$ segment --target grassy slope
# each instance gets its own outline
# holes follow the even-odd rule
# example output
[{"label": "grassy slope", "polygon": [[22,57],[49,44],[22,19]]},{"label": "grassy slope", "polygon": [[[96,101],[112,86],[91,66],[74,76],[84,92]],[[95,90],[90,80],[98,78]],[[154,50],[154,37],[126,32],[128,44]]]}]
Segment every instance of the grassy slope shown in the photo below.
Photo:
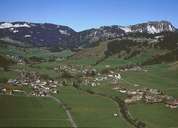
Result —
[{"label": "grassy slope", "polygon": [[91,90],[92,91],[100,94],[104,94],[109,97],[113,97],[117,96],[121,98],[123,98],[127,95],[123,94],[122,94],[117,90],[112,89],[116,86],[112,86],[109,82],[108,84],[108,81],[104,81],[101,85],[98,85],[94,87],[89,86],[85,86],[81,87],[82,89],[88,91],[86,90]]},{"label": "grassy slope", "polygon": [[13,70],[17,70],[22,71],[22,70],[29,71],[33,71],[38,72],[42,75],[47,75],[50,77],[48,78],[57,79],[59,75],[58,74],[55,70],[54,72],[54,67],[56,67],[61,63],[59,62],[43,62],[39,64],[34,64],[33,66],[27,65],[15,65],[11,66],[12,71]]},{"label": "grassy slope", "polygon": [[0,83],[6,82],[7,80],[11,78],[12,79],[16,77],[17,73],[13,71],[6,71],[0,70]]},{"label": "grassy slope", "polygon": [[166,52],[167,51],[155,49],[147,49],[146,51],[133,57],[128,59],[118,58],[117,55],[114,55],[109,57],[95,67],[99,69],[105,68],[105,65],[110,65],[112,67],[117,67],[122,65],[131,64],[141,64],[145,61],[151,58],[153,58],[151,57],[157,54],[162,54]]},{"label": "grassy slope", "polygon": [[0,112],[0,127],[58,127],[69,127],[70,125],[69,121],[65,119],[67,119],[67,117],[63,109],[55,102],[51,99],[47,98],[33,97],[20,97],[4,96],[0,96],[0,105],[1,103]]},{"label": "grassy slope", "polygon": [[60,52],[50,52],[50,51],[43,48],[33,48],[29,49],[26,53],[29,57],[32,56],[37,56],[43,58],[47,58],[51,56],[60,57],[66,57],[71,55],[73,53],[69,50],[65,50]]},{"label": "grassy slope", "polygon": [[104,57],[104,51],[106,50],[107,46],[107,42],[103,42],[98,45],[98,46],[90,48],[83,49],[75,54],[68,60],[64,63],[70,64],[85,65],[94,64],[98,61],[96,60],[99,60]]},{"label": "grassy slope", "polygon": [[10,45],[6,45],[5,49],[4,47],[0,47],[0,54],[4,54],[21,56],[26,58],[33,57],[31,56],[39,57],[43,59],[49,59],[51,57],[67,57],[72,55],[72,52],[69,50],[64,50],[60,52],[51,52],[45,48],[22,48]]},{"label": "grassy slope", "polygon": [[64,101],[67,105],[67,106],[71,108],[71,112],[74,118],[74,119],[79,127],[110,127],[115,128],[119,127],[121,128],[125,128],[132,127],[121,117],[114,117],[113,114],[118,112],[118,106],[114,102],[109,99],[98,96],[89,95],[89,94],[79,91],[72,87],[63,87],[61,91],[57,97],[58,97]]},{"label": "grassy slope", "polygon": [[[17,47],[10,45],[6,45],[6,47],[0,47],[0,54],[7,55],[15,55],[24,57],[28,59],[28,58],[33,56],[43,58],[41,59],[47,60],[51,57],[60,57],[65,58],[72,55],[73,54],[70,50],[66,50],[59,52],[51,52],[48,50],[44,48],[25,48],[27,49]],[[57,79],[58,75],[53,69],[54,69],[54,67],[58,66],[61,61],[56,61],[54,62],[41,62],[43,63],[33,65],[33,67],[31,67],[28,65],[15,65],[11,66],[11,70],[13,71],[5,72],[0,70],[1,71],[3,75],[0,75],[0,83],[3,82],[4,82],[11,78],[15,78],[15,74],[16,76],[17,72],[12,70],[24,70],[24,69],[28,71],[36,71],[43,75],[48,75],[50,78]]]},{"label": "grassy slope", "polygon": [[148,66],[145,68],[149,71],[147,72],[136,72],[132,71],[124,72],[122,74],[124,80],[122,81],[123,85],[124,83],[126,84],[131,83],[130,85],[132,88],[133,84],[138,84],[142,87],[156,88],[165,91],[169,94],[174,96],[178,96],[178,74],[177,70],[171,68],[171,66],[167,64],[159,64],[157,65]]}]

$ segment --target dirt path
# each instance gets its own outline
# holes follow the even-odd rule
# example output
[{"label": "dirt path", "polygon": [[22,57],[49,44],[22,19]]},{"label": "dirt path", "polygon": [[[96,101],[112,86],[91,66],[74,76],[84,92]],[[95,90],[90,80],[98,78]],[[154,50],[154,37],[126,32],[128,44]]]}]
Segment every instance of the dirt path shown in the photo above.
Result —
[{"label": "dirt path", "polygon": [[178,90],[178,87],[173,87],[175,88],[169,88],[165,89],[166,91],[169,90]]},{"label": "dirt path", "polygon": [[70,112],[62,102],[57,98],[53,96],[48,96],[51,98],[61,105],[62,105],[62,106],[65,111],[72,126],[72,128],[77,128],[77,126],[75,122],[72,117],[71,113]]}]

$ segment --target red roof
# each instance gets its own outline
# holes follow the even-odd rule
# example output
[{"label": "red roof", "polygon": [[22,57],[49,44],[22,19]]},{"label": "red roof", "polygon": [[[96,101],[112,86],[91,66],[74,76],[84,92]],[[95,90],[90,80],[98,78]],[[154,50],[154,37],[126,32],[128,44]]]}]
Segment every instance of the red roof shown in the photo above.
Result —
[{"label": "red roof", "polygon": [[169,101],[168,100],[167,104],[174,105],[178,105],[178,99],[173,100]]}]

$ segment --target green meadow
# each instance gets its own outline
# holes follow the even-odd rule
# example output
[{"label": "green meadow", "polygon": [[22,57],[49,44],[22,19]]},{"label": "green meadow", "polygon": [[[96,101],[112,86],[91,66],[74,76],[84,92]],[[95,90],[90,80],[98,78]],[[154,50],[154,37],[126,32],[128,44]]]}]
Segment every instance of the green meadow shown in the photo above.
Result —
[{"label": "green meadow", "polygon": [[0,96],[0,106],[1,104],[0,111],[0,127],[70,127],[70,123],[67,117],[65,112],[62,108],[61,106],[51,99],[49,98],[35,97],[15,96]]},{"label": "green meadow", "polygon": [[68,87],[63,87],[59,94],[57,97],[64,101],[71,112],[79,128],[80,127],[105,127],[110,128],[108,127],[117,128],[119,127],[124,128],[132,128],[132,126],[126,122],[122,116],[120,114],[118,117],[114,117],[114,113],[120,113],[118,105],[110,99],[104,97],[93,95],[91,95],[85,92],[76,90],[76,89],[70,86],[66,86]]},{"label": "green meadow", "polygon": [[134,117],[143,121],[146,123],[146,128],[177,128],[178,124],[178,119],[177,117],[178,113],[178,109],[171,109],[164,106],[166,105],[160,104],[133,104],[135,105],[130,105],[129,108],[131,115],[135,116]]}]

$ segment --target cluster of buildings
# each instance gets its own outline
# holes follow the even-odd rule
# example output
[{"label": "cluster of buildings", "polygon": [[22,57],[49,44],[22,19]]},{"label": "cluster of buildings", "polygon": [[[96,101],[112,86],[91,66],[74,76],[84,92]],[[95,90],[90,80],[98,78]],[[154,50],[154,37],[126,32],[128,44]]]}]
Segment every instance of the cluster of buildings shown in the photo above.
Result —
[{"label": "cluster of buildings", "polygon": [[46,80],[48,81],[40,80],[41,79],[37,80],[29,85],[31,86],[33,90],[31,94],[34,96],[48,96],[50,94],[57,94],[59,92],[57,88],[58,82],[53,80]]},{"label": "cluster of buildings", "polygon": [[148,70],[144,69],[140,66],[136,65],[124,65],[126,66],[119,67],[120,71],[120,72],[131,71],[137,71],[148,72]]},{"label": "cluster of buildings", "polygon": [[134,90],[124,89],[118,88],[119,92],[122,93],[126,94],[127,96],[127,98],[123,101],[128,104],[135,103],[141,101],[147,103],[152,103],[150,104],[157,103],[164,103],[166,107],[173,108],[178,108],[178,99],[176,99],[171,96],[166,95],[161,91],[157,89],[148,89],[150,88],[138,89]]},{"label": "cluster of buildings", "polygon": [[85,68],[81,66],[77,67],[69,66],[63,65],[65,66],[60,66],[53,69],[58,72],[59,72],[59,73],[61,77],[63,73],[66,72],[72,76],[73,78],[78,77],[76,78],[80,78],[81,82],[82,85],[91,86],[96,86],[101,84],[101,82],[106,81],[110,81],[112,83],[118,83],[118,79],[119,80],[121,79],[121,75],[118,73],[114,73],[116,72],[111,71],[107,73],[103,73],[97,72],[97,70],[93,68],[89,67],[85,67]]},{"label": "cluster of buildings", "polygon": [[162,102],[167,99],[170,99],[170,97],[166,95],[164,95],[162,91],[155,89],[150,89],[146,88],[144,89],[128,90],[118,90],[122,93],[126,93],[128,97],[125,99],[125,103],[134,103],[138,101],[143,101],[147,103],[158,103]]},{"label": "cluster of buildings", "polygon": [[[30,93],[30,95],[37,96],[46,96],[52,93],[54,94],[58,93],[57,87],[58,85],[58,81],[52,80],[43,80],[41,79],[39,74],[35,72],[22,72],[15,78],[17,79],[9,79],[7,83],[7,84],[11,86],[12,89],[10,90],[14,91],[14,89],[12,88],[18,87],[31,86],[29,87],[33,90]],[[2,88],[5,90],[5,89],[7,90],[6,88]]]},{"label": "cluster of buildings", "polygon": [[82,77],[83,85],[94,87],[94,86],[101,85],[103,83],[109,82],[111,84],[115,83],[113,84],[118,84],[120,79],[121,79],[121,75],[119,73],[107,74],[102,74],[98,73],[94,76],[87,76],[89,75],[85,76]]}]

